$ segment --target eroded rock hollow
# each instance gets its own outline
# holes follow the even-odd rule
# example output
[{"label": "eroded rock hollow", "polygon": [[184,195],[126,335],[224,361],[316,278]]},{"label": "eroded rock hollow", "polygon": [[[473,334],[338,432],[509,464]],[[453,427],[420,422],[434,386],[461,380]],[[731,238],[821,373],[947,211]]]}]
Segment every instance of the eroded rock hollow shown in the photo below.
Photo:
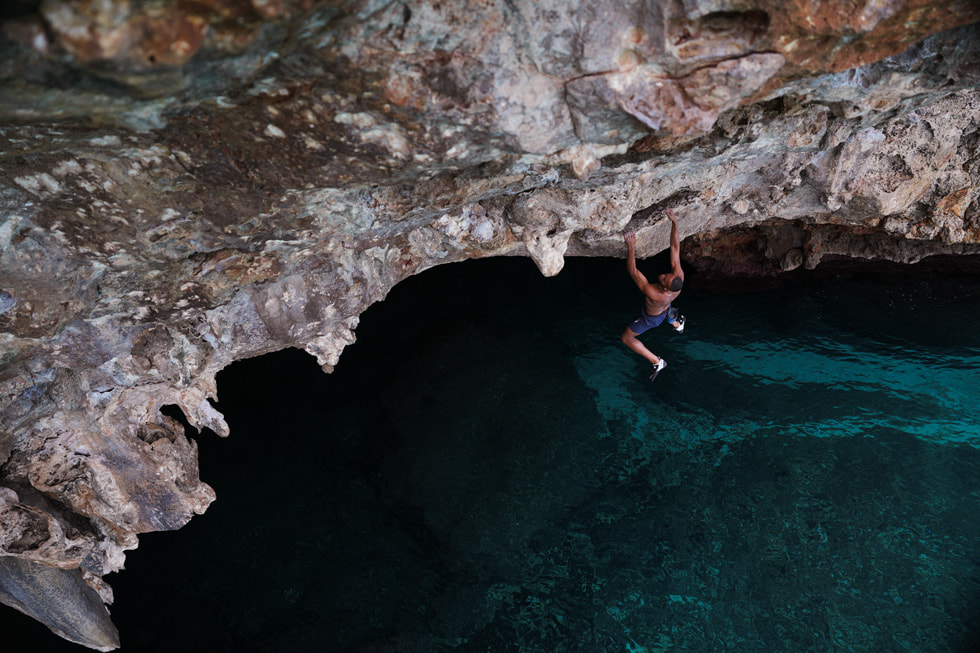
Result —
[{"label": "eroded rock hollow", "polygon": [[227,436],[230,429],[213,406],[216,373],[234,361],[289,347],[304,348],[329,372],[353,337],[359,315],[405,277],[435,265],[484,256],[529,255],[545,275],[559,274],[566,256],[623,256],[621,231],[636,230],[641,256],[664,250],[668,233],[660,209],[678,213],[686,256],[712,269],[763,275],[818,265],[827,255],[917,261],[930,256],[980,254],[980,26],[980,11],[973,0],[838,0],[825,3],[703,0],[552,2],[337,0],[21,0],[4,9],[0,51],[0,600],[40,620],[62,637],[103,651],[120,642],[104,605],[113,599],[104,577],[120,570],[139,533],[180,528],[216,497],[199,478],[195,443],[160,408],[177,405],[193,426]]}]

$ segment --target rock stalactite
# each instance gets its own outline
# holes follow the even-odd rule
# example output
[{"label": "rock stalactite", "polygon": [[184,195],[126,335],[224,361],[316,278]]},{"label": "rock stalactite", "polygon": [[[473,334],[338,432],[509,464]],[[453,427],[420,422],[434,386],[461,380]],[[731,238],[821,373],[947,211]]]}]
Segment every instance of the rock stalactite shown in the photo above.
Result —
[{"label": "rock stalactite", "polygon": [[980,10],[973,1],[876,0],[872,2],[676,1],[623,2],[211,0],[21,1],[5,9],[0,42],[0,601],[26,612],[68,639],[105,651],[119,643],[103,604],[113,601],[105,576],[120,570],[139,533],[180,528],[216,497],[199,478],[195,442],[160,408],[177,405],[192,426],[227,436],[229,427],[213,406],[216,373],[231,362],[288,347],[303,348],[328,372],[351,341],[361,313],[402,279],[433,266],[482,256],[529,255],[545,275],[559,274],[566,256],[622,256],[621,230],[636,230],[642,257],[665,249],[668,231],[659,210],[673,207],[693,258],[761,273],[816,267],[829,255],[913,261],[931,256],[980,254],[980,26]]}]

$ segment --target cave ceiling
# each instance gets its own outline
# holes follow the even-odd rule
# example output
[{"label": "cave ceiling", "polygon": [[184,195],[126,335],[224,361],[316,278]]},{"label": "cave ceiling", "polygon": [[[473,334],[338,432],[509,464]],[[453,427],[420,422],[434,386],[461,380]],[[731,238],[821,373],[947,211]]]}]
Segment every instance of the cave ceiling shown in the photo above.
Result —
[{"label": "cave ceiling", "polygon": [[305,349],[329,372],[353,338],[360,314],[402,279],[436,265],[489,256],[529,256],[545,276],[559,274],[566,256],[623,256],[622,230],[636,230],[640,256],[654,255],[668,246],[664,207],[676,211],[687,257],[758,274],[816,268],[828,255],[911,262],[938,255],[980,254],[980,132],[980,8],[973,1],[833,0],[828,2],[699,0],[554,2],[467,0],[435,2],[272,0],[17,0],[3,9],[0,54],[0,601],[31,615],[65,638],[102,651],[119,645],[104,604],[113,601],[105,576],[120,569],[141,533],[179,528],[207,508],[216,495],[199,477],[196,445],[161,407],[177,406],[192,426],[228,436],[229,428],[214,406],[216,373],[234,361],[290,347]]}]

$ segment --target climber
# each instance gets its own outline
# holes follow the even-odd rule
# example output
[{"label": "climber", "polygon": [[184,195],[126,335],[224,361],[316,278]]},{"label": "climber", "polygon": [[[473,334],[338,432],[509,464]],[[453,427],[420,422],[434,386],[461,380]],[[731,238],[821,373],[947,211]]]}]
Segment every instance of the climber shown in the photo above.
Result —
[{"label": "climber", "polygon": [[627,257],[627,267],[630,276],[642,293],[644,297],[639,316],[627,326],[621,336],[621,341],[630,349],[650,361],[654,367],[649,377],[652,382],[666,366],[666,361],[652,353],[637,337],[646,331],[661,324],[666,320],[679,334],[684,331],[685,320],[671,304],[679,295],[683,285],[684,274],[681,267],[679,254],[680,244],[677,227],[676,217],[670,208],[663,213],[671,220],[670,249],[671,271],[658,276],[658,283],[652,285],[643,274],[637,270],[635,258],[635,247],[636,235],[631,231],[624,232],[623,236],[628,248]]}]

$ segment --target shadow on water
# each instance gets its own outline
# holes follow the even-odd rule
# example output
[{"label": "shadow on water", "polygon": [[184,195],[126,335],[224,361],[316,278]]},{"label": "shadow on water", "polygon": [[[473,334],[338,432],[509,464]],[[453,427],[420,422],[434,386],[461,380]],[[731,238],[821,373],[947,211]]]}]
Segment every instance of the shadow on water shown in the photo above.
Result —
[{"label": "shadow on water", "polygon": [[[237,363],[219,375],[220,408],[233,429],[230,439],[199,435],[202,476],[219,494],[210,510],[177,533],[146,534],[127,560],[127,572],[111,578],[124,651],[802,651],[969,651],[978,641],[980,605],[980,415],[977,401],[980,336],[972,326],[980,315],[976,278],[813,283],[737,296],[689,289],[679,303],[689,322],[683,336],[662,328],[643,337],[670,365],[651,386],[646,365],[617,341],[639,302],[620,260],[572,260],[556,279],[542,279],[527,259],[477,261],[431,270],[400,285],[363,315],[357,338],[333,375],[322,375],[312,358],[295,349]],[[26,650],[77,650],[16,615],[5,615]]]}]

